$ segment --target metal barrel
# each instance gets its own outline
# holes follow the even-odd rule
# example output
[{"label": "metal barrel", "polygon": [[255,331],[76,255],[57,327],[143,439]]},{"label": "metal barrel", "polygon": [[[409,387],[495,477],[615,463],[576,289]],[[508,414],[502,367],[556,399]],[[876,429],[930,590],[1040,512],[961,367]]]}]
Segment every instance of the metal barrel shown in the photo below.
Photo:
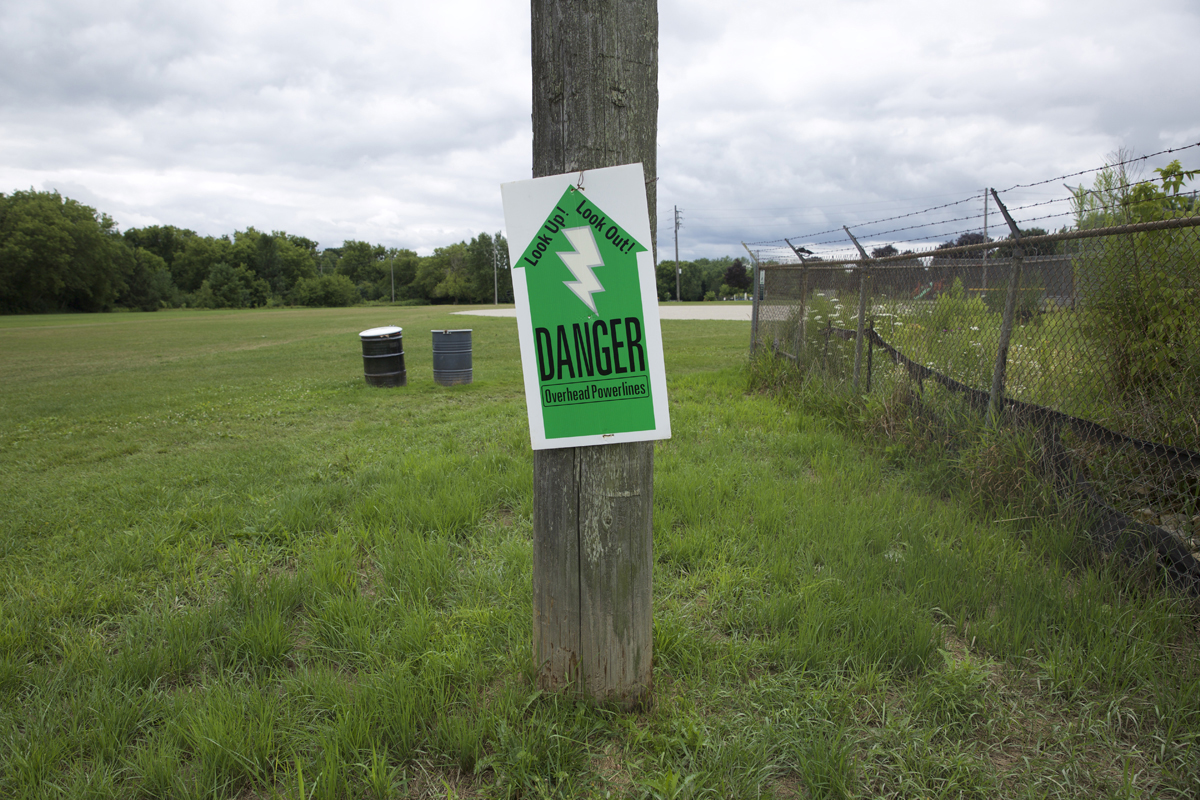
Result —
[{"label": "metal barrel", "polygon": [[433,363],[434,382],[445,387],[458,384],[468,384],[472,382],[472,328],[471,329],[432,331]]},{"label": "metal barrel", "polygon": [[359,334],[362,344],[365,380],[368,385],[386,387],[403,387],[407,382],[402,337],[402,328],[394,326],[386,326],[363,331]]}]

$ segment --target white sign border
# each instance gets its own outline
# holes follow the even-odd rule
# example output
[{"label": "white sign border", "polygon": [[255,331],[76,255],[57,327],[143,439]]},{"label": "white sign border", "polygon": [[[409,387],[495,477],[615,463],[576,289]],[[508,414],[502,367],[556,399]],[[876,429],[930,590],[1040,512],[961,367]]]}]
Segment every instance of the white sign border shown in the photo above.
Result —
[{"label": "white sign border", "polygon": [[[655,273],[643,166],[638,163],[501,184],[518,327],[518,331],[532,449],[537,450],[669,439],[671,431]],[[569,186],[581,186],[584,195],[648,250],[636,254],[655,428],[649,430],[546,439],[536,366],[537,362],[525,269],[519,265],[519,260]]]}]

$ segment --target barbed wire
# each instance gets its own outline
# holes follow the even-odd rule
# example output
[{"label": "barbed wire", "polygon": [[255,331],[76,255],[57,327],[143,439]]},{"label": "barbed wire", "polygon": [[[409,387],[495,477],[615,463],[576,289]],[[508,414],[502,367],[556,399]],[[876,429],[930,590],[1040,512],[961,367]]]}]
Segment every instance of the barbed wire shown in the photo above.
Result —
[{"label": "barbed wire", "polygon": [[[878,232],[860,233],[859,238],[866,240],[876,240],[894,233],[899,233],[958,222],[968,222],[982,219],[983,214],[977,214],[963,217],[926,223]],[[905,243],[926,242],[937,239],[948,239],[952,242],[963,235],[982,232],[981,226],[974,226],[950,231],[942,231],[923,236],[904,238]],[[1032,217],[1023,217],[1016,221],[1019,229],[1032,223],[1075,216],[1075,209]],[[833,252],[851,252],[844,239],[840,238],[832,240],[828,239],[818,241],[804,240],[802,244],[812,247],[837,247]],[[1015,216],[1020,211],[1054,204],[1071,202],[1072,198],[1057,198],[1057,199],[1013,207],[1009,212]],[[1001,241],[1011,237],[1011,232],[1007,237],[995,238],[989,237],[988,241]],[[1099,207],[1103,209],[1115,208],[1114,205],[1105,204]],[[774,242],[749,243],[750,244],[766,246]],[[844,233],[840,230],[831,230],[826,233]],[[1156,181],[1146,181],[1142,183],[1153,183]]]},{"label": "barbed wire", "polygon": [[[844,203],[837,203],[808,206],[735,207],[711,208],[692,208],[691,213],[705,215],[713,212],[730,211],[803,211],[810,210],[821,211],[831,208],[842,208],[860,206],[910,203],[914,201],[959,196],[958,192],[950,193],[945,192],[931,195],[922,195],[914,197]],[[718,218],[728,218],[728,215],[714,214]]]},{"label": "barbed wire", "polygon": [[[971,215],[971,216],[952,219],[878,232],[863,234],[863,238],[878,238],[894,233],[956,222],[981,219],[983,215]],[[1067,198],[1057,198],[1013,207],[1009,209],[1010,214],[1034,208],[1057,204],[1074,202],[1075,196]],[[1075,215],[1075,210],[1034,217],[1028,217],[1018,221],[1018,229],[1022,224]],[[977,228],[969,228],[948,233],[944,232],[909,240],[919,241],[976,232]],[[1139,186],[1157,184],[1159,179],[1149,179],[1124,185],[1121,189],[1129,189]],[[1099,204],[1098,209],[1113,210],[1119,207],[1117,203]],[[814,245],[844,244],[842,240],[813,242]],[[1101,192],[1094,190],[1083,190],[1088,194],[1100,195]],[[859,228],[864,226],[853,226]]]},{"label": "barbed wire", "polygon": [[[915,216],[959,205],[979,199],[980,195],[973,195],[966,198],[942,205],[932,207],[922,210],[854,225],[855,228],[882,223]],[[842,232],[840,227],[825,231],[797,236],[791,236],[786,238],[806,241],[819,236]],[[772,244],[781,242],[786,243],[785,238],[751,243],[749,244]]]},{"label": "barbed wire", "polygon": [[[949,237],[956,238],[965,234],[981,232],[981,228],[975,227],[955,230],[948,233],[944,232],[908,239],[908,241],[927,241],[933,239]],[[1016,220],[1019,230],[1023,224],[1044,220],[1075,215],[1072,210],[1055,214],[1024,218],[1020,220]],[[876,234],[870,234],[873,238],[882,236],[895,231],[887,231]],[[1007,230],[1007,226],[997,226],[1003,230]],[[831,241],[826,244],[835,244],[840,243]],[[977,219],[980,217],[972,217],[967,219]],[[990,240],[999,241],[994,239]]]},{"label": "barbed wire", "polygon": [[1122,161],[1097,167],[1028,184],[1019,184],[1002,191],[1007,192],[1022,188],[1030,188],[1087,174],[1100,171],[1106,168],[1118,167],[1139,161],[1144,161],[1157,156],[1179,152],[1200,146],[1200,141],[1192,144],[1174,148],[1168,148],[1151,154],[1140,156]]},{"label": "barbed wire", "polygon": [[[1032,236],[1022,236],[1020,240],[1021,247],[1062,241],[1095,238],[1121,234],[1173,229],[1200,227],[1200,215],[1077,230],[1068,230]],[[937,248],[919,252],[902,253],[890,256],[868,259],[872,266],[910,266],[914,258],[944,258],[997,248],[1000,244],[1013,244],[1011,240],[995,240],[943,248]],[[819,269],[842,268],[863,263],[862,257],[855,252],[852,257],[843,259],[825,258],[820,261],[810,261],[803,263],[760,264],[765,269],[796,269],[802,266]],[[793,256],[790,250],[775,247],[770,250]]]},{"label": "barbed wire", "polygon": [[[890,234],[929,227],[973,220],[982,218],[982,213],[968,216],[937,221],[877,232],[859,234],[861,238],[879,238]],[[844,239],[812,242],[805,240],[805,244],[821,245],[832,244],[844,244]],[[918,237],[917,241],[924,238],[938,238],[949,235],[944,232],[925,237]],[[826,233],[845,233],[840,228]],[[976,228],[970,228],[960,232],[972,232]],[[863,225],[852,226],[857,229],[863,227]],[[752,244],[768,244],[764,243],[749,243]]]},{"label": "barbed wire", "polygon": [[[983,219],[985,214],[974,214],[968,216],[936,221],[882,231],[859,234],[863,238],[877,238],[897,233],[959,222],[966,222]],[[1074,197],[1058,198],[1012,207],[1009,211],[1013,214],[1024,210],[1056,204],[1073,202]],[[916,237],[916,241],[974,232],[982,227],[977,228],[968,228],[948,233],[944,232],[923,237]],[[811,237],[803,240],[803,244],[818,246],[836,244],[844,244],[844,240],[811,241]],[[1024,222],[1029,222],[1071,215],[1074,211],[1025,219]],[[1128,187],[1157,183],[1156,180],[1148,180],[1126,185]],[[872,223],[863,223],[852,227],[858,230]],[[832,229],[823,233],[843,233],[842,229]],[[779,239],[767,242],[757,242],[748,244],[772,244]],[[1110,208],[1110,205],[1102,205],[1101,208]],[[1086,190],[1090,193],[1096,193],[1091,190]]]},{"label": "barbed wire", "polygon": [[[1153,153],[1027,184],[1018,184],[996,192],[1002,195],[1020,189],[1028,189],[1112,168],[1150,159],[1158,156],[1176,153],[1200,146],[1200,141],[1186,146],[1169,148]],[[917,216],[979,200],[981,195],[976,194],[953,202],[903,214],[860,223],[850,226],[857,230],[871,226]],[[746,243],[751,246],[786,245],[787,240],[801,241],[806,245],[818,246],[834,243],[815,241],[818,237],[843,233],[840,227],[823,231],[777,239]],[[864,235],[875,237],[933,226],[982,219],[983,214],[974,215],[903,227]],[[1059,202],[1073,202],[1076,192],[1067,187],[1073,193],[1071,198],[1060,198],[1014,207],[1011,212]],[[1157,183],[1157,178],[1143,180],[1125,184],[1120,188],[1125,189]],[[1085,193],[1099,195],[1095,189],[1084,189]]]},{"label": "barbed wire", "polygon": [[1055,198],[1055,199],[1022,205],[1020,206],[1014,206],[1008,209],[1010,213],[1036,207],[1057,203],[1072,202],[1073,198]]}]

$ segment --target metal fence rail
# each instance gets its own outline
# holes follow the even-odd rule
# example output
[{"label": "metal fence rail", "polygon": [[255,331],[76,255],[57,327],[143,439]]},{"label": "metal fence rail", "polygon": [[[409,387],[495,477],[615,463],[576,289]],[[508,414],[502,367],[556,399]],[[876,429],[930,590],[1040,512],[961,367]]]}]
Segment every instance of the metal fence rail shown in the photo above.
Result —
[{"label": "metal fence rail", "polygon": [[1200,215],[1190,212],[1138,224],[1095,228],[1022,238],[1013,223],[1011,239],[870,259],[860,247],[858,259],[820,260],[793,246],[748,248],[757,267],[752,349],[763,347],[863,392],[894,392],[901,381],[916,385],[919,392],[947,392],[964,398],[995,424],[1035,424],[1054,451],[1059,474],[1109,517],[1108,528],[1140,531],[1167,551],[1178,569],[1200,576],[1192,553],[1200,552]]}]

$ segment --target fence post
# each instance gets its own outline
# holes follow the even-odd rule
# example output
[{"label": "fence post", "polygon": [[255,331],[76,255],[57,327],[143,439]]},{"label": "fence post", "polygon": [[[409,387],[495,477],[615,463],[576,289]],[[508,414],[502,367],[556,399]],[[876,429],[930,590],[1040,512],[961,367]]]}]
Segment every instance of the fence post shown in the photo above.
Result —
[{"label": "fence post", "polygon": [[758,322],[759,317],[760,293],[759,285],[760,277],[760,266],[758,260],[753,253],[743,241],[742,243],[754,264],[752,280],[752,309],[750,355],[753,356],[757,345],[758,335]]},{"label": "fence post", "polygon": [[801,288],[796,350],[797,363],[799,364],[802,352],[806,346],[807,300],[808,276],[809,268],[806,260],[799,249],[792,245],[790,241],[785,238],[784,240],[797,256],[802,265],[801,276]]},{"label": "fence post", "polygon": [[994,367],[988,406],[988,414],[989,424],[996,424],[1000,412],[1003,408],[1003,397],[1008,350],[1015,317],[1016,303],[1020,288],[1023,258],[1023,249],[1020,244],[1020,232],[1005,206],[999,199],[994,189],[990,189],[992,196],[1003,215],[1010,229],[1014,242],[1010,282],[1008,288]]},{"label": "fence post", "polygon": [[873,314],[870,321],[868,337],[867,368],[866,393],[871,393],[872,371],[874,328],[874,316]]},{"label": "fence post", "polygon": [[866,266],[869,256],[846,226],[842,226],[858,250],[863,260],[859,265],[860,279],[860,291],[859,296],[855,356],[853,375],[853,388],[856,393],[859,387],[862,358],[868,284],[870,274]]}]

